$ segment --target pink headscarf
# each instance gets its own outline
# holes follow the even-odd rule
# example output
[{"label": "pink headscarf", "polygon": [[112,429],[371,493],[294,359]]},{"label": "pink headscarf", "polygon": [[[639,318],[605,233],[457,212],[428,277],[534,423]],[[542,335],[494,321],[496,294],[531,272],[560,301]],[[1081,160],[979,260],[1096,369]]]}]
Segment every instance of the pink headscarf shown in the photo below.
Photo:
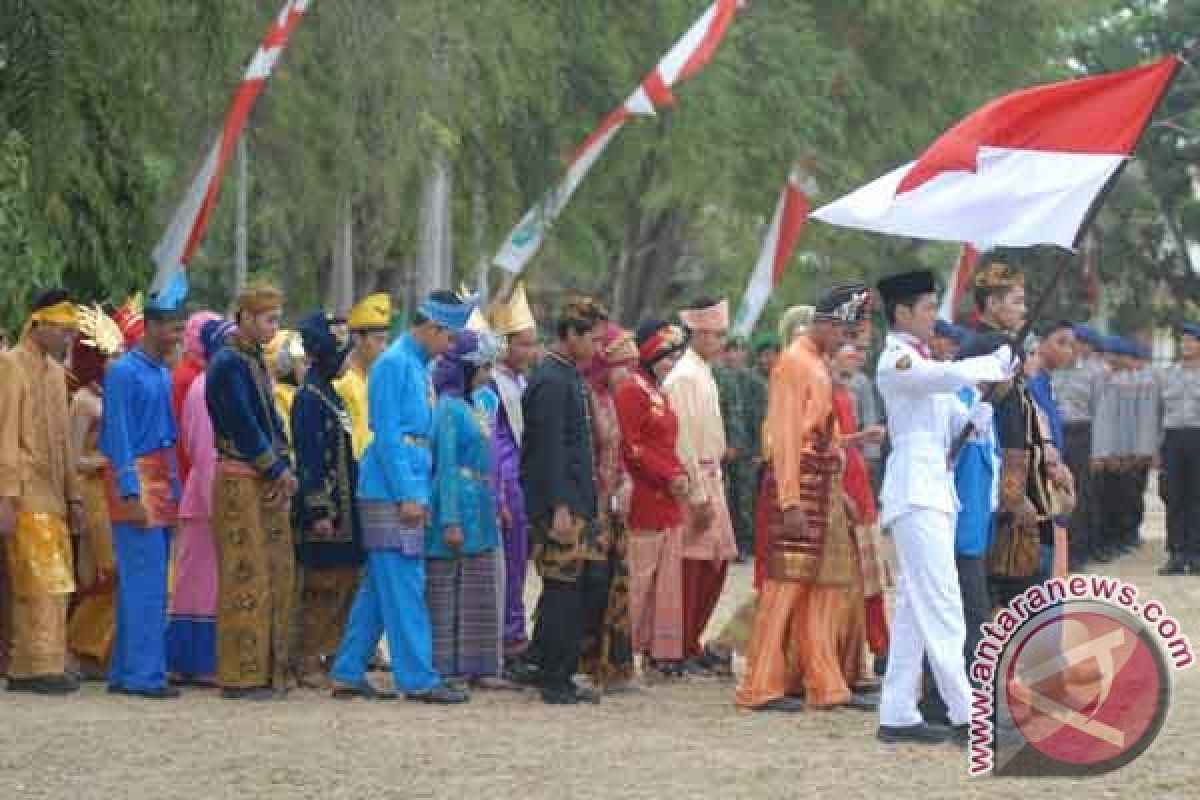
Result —
[{"label": "pink headscarf", "polygon": [[187,321],[185,326],[183,343],[185,352],[200,363],[205,363],[205,349],[201,337],[202,329],[207,322],[221,319],[220,315],[210,311],[202,311],[191,315]]},{"label": "pink headscarf", "polygon": [[584,366],[581,371],[585,378],[599,391],[604,392],[608,391],[607,384],[610,372],[615,368],[621,366],[635,367],[637,363],[637,352],[630,333],[614,323],[609,322],[605,329],[600,346],[595,357]]}]

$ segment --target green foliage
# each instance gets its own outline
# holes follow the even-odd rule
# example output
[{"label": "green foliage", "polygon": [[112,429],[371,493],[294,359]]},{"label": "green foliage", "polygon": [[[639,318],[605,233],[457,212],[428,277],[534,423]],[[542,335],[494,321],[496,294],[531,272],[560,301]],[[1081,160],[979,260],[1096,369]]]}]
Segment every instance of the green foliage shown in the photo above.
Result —
[{"label": "green foliage", "polygon": [[[536,298],[544,304],[569,287],[611,299],[629,323],[651,308],[661,313],[702,288],[738,301],[784,179],[796,158],[814,165],[822,203],[911,157],[948,125],[991,96],[1102,62],[1080,52],[1103,52],[1115,67],[1145,58],[1152,42],[1121,50],[1115,43],[1148,30],[1194,30],[1197,2],[1169,3],[1169,20],[1150,3],[1120,3],[1139,10],[1128,19],[1103,0],[797,0],[785,3],[754,0],[741,12],[709,67],[674,90],[679,104],[653,118],[634,118],[614,141],[557,224],[529,274]],[[357,289],[403,289],[412,283],[421,188],[435,159],[446,159],[455,175],[452,211],[459,280],[471,281],[476,263],[493,252],[516,219],[559,179],[566,158],[606,113],[619,104],[704,9],[710,0],[319,0],[298,28],[248,126],[251,267],[285,283],[295,313],[327,298],[333,243],[347,202],[353,217]],[[0,316],[16,325],[31,287],[64,280],[84,298],[123,297],[143,285],[151,272],[149,254],[223,119],[228,99],[280,0],[162,3],[157,0],[8,0],[0,27]],[[867,278],[914,260],[947,269],[956,249],[845,232],[813,224],[805,232],[795,264],[768,310],[769,318],[831,279],[853,273]],[[205,241],[192,265],[196,301],[220,307],[228,301],[233,256],[235,169],[231,166]],[[1116,199],[1113,213],[1141,221],[1156,188],[1188,232],[1200,214],[1171,152],[1147,164],[1148,188]],[[1104,241],[1105,271],[1118,245]]]}]

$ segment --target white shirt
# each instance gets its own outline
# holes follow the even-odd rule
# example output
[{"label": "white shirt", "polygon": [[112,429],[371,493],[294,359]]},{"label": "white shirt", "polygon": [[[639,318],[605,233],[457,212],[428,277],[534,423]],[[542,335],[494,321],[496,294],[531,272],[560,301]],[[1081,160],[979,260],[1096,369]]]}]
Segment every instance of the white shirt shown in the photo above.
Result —
[{"label": "white shirt", "polygon": [[889,438],[892,449],[887,461],[881,496],[882,510],[881,524],[886,526],[904,514],[917,509],[930,509],[952,514],[958,510],[953,473],[947,462],[947,456],[955,438],[966,422],[966,408],[955,394],[959,389],[985,382],[999,382],[1009,377],[1005,361],[1012,358],[1005,347],[996,353],[955,362],[936,362],[922,355],[917,340],[907,334],[890,332],[878,362],[876,382],[885,406]]}]

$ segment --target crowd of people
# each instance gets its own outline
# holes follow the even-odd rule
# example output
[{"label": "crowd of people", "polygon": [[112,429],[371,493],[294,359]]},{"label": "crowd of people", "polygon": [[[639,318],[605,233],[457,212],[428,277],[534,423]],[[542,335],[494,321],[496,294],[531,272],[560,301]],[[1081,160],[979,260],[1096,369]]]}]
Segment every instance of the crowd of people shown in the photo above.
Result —
[{"label": "crowd of people", "polygon": [[[879,738],[888,742],[965,743],[970,691],[966,663],[992,611],[1049,575],[1110,561],[1137,548],[1150,468],[1162,462],[1158,484],[1168,508],[1167,575],[1200,574],[1200,326],[1183,326],[1179,364],[1153,367],[1139,344],[1061,321],[1018,343],[1026,314],[1021,271],[991,260],[976,277],[973,331],[937,319],[937,282],[924,271],[835,286],[782,317],[778,338],[730,339],[727,301],[700,297],[670,320],[647,319],[626,331],[596,299],[571,296],[540,330],[522,287],[484,311],[466,294],[440,290],[423,299],[395,342],[390,298],[373,294],[342,319],[317,310],[281,331],[283,292],[259,282],[240,291],[232,314],[186,313],[186,282],[179,273],[141,306],[80,306],[63,290],[42,293],[18,342],[0,357],[0,661],[11,691],[67,695],[85,678],[105,679],[111,693],[170,699],[186,685],[217,687],[232,700],[272,700],[298,685],[342,697],[462,704],[473,691],[536,688],[551,705],[598,702],[602,694],[695,675],[737,673],[734,703],[744,711],[879,710]],[[755,592],[719,635],[705,639],[732,562],[753,561]],[[875,310],[888,328],[872,381],[866,371]],[[536,609],[525,609],[525,582],[531,564],[541,581]],[[390,668],[394,692],[368,676]]]}]

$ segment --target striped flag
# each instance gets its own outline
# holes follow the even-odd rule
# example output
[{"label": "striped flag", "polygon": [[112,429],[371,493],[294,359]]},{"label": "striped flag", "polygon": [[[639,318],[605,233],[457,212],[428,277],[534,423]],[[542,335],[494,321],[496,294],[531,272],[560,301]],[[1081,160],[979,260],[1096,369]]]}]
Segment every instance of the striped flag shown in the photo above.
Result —
[{"label": "striped flag", "polygon": [[1074,250],[1094,208],[1132,154],[1152,114],[1172,82],[1182,62],[1171,55],[1152,64],[1103,75],[1033,87],[998,98],[974,112],[941,136],[920,157],[813,213],[813,217],[829,224],[908,237],[1017,247],[1046,244]]},{"label": "striped flag", "polygon": [[227,162],[235,147],[255,102],[287,45],[290,36],[310,6],[310,0],[288,0],[274,20],[236,90],[222,129],[153,254],[156,270],[153,290],[161,289],[173,273],[187,265],[203,237],[212,208],[216,201]]},{"label": "striped flag", "polygon": [[810,206],[806,188],[806,173],[797,165],[791,172],[778,202],[772,222],[764,241],[758,260],[749,280],[732,330],[734,334],[745,337],[751,334],[769,298],[771,292],[778,284],[791,258],[809,214]]},{"label": "striped flag", "polygon": [[528,211],[506,239],[494,259],[494,264],[515,275],[520,273],[539,249],[550,226],[566,205],[588,172],[624,124],[634,115],[655,116],[657,109],[671,107],[676,102],[671,90],[674,85],[695,75],[711,60],[741,4],[739,0],[717,0],[685,34],[621,106],[609,113],[572,156],[563,179],[549,191],[538,205]]},{"label": "striped flag", "polygon": [[962,298],[970,286],[979,263],[980,253],[974,246],[967,244],[963,247],[943,294],[941,306],[939,310],[939,317],[949,322],[955,322],[961,303]]}]

